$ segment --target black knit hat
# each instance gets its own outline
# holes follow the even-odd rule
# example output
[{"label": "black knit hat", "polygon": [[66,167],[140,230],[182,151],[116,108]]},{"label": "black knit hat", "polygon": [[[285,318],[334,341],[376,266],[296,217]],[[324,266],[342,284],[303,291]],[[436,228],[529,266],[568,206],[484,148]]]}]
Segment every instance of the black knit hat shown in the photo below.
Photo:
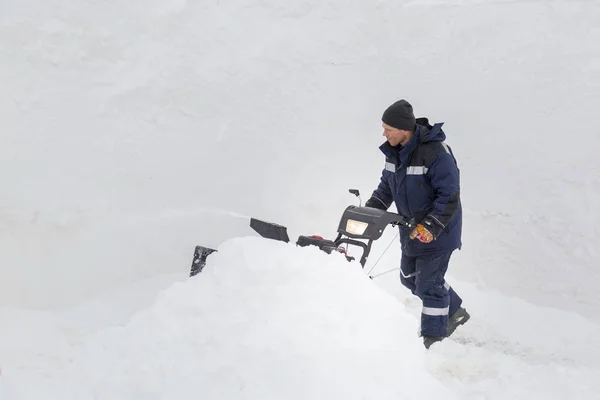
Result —
[{"label": "black knit hat", "polygon": [[403,99],[396,102],[387,108],[383,114],[382,119],[383,122],[397,129],[411,131],[415,131],[416,121],[413,111],[412,104]]}]

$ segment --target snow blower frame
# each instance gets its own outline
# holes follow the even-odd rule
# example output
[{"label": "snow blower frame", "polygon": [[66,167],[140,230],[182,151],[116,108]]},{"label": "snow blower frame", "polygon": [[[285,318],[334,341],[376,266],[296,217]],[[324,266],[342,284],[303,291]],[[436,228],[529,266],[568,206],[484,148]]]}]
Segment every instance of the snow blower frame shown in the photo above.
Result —
[{"label": "snow blower frame", "polygon": [[[302,235],[298,237],[296,245],[301,247],[314,246],[329,254],[335,251],[343,254],[349,262],[356,259],[346,253],[348,248],[344,248],[344,244],[356,246],[364,249],[359,263],[364,267],[370,253],[373,241],[379,239],[388,225],[396,226],[401,225],[412,230],[415,226],[415,219],[408,219],[398,214],[374,208],[350,205],[344,210],[337,229],[338,234],[335,240],[328,240],[318,235],[306,236]],[[265,238],[281,241],[288,243],[289,239],[286,226],[260,220],[255,218],[251,218],[250,225],[259,235]],[[196,246],[190,276],[198,274],[205,267],[207,257],[217,250],[201,246]],[[360,198],[359,191],[351,188],[350,192]]]}]

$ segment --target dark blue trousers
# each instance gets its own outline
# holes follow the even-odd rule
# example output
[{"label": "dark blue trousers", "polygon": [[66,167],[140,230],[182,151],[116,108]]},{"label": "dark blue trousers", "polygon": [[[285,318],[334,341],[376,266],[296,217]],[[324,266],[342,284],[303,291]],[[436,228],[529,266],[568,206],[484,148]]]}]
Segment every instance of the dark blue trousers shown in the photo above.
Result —
[{"label": "dark blue trousers", "polygon": [[448,317],[456,312],[462,304],[462,300],[444,279],[452,252],[445,253],[410,257],[402,255],[401,262],[401,283],[422,300],[421,329],[421,334],[431,336],[447,336]]}]

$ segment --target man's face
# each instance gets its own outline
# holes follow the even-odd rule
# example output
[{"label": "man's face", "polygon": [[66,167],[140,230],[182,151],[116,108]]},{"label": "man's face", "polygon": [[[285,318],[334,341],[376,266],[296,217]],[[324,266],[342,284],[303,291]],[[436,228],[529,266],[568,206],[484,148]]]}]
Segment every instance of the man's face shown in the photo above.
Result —
[{"label": "man's face", "polygon": [[391,146],[404,145],[409,142],[412,137],[413,132],[404,130],[400,130],[383,123],[382,126],[384,129],[383,134],[386,138],[388,142]]}]

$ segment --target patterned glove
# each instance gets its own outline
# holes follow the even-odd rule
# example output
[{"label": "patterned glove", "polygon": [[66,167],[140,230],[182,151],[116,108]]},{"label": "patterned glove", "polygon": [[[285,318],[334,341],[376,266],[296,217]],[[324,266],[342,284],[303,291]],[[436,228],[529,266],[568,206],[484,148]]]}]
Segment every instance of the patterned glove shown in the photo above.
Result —
[{"label": "patterned glove", "polygon": [[416,228],[409,235],[410,239],[414,239],[416,238],[422,242],[425,243],[429,243],[433,241],[434,237],[432,233],[423,225],[422,224],[418,224]]}]

